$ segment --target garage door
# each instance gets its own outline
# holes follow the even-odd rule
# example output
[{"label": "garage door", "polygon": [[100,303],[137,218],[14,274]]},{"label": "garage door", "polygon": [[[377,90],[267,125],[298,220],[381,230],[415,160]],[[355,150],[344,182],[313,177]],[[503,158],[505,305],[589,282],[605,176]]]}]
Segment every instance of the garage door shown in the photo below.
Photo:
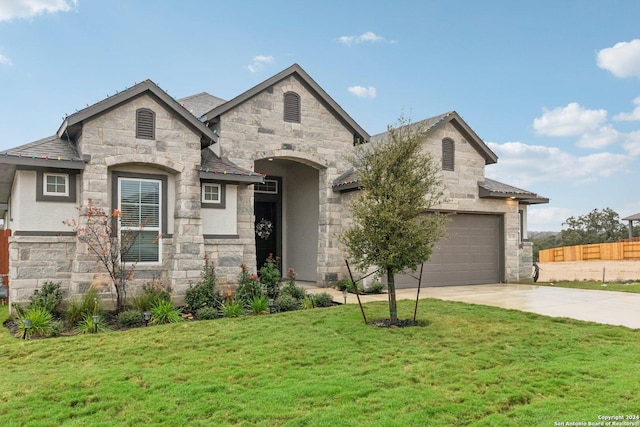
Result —
[{"label": "garage door", "polygon": [[[502,217],[497,215],[453,214],[447,228],[449,236],[439,241],[430,260],[424,266],[422,286],[441,286],[497,283],[501,282],[503,258],[502,251]],[[407,275],[396,275],[397,287],[417,287],[417,280]],[[419,270],[414,275],[418,277]]]}]

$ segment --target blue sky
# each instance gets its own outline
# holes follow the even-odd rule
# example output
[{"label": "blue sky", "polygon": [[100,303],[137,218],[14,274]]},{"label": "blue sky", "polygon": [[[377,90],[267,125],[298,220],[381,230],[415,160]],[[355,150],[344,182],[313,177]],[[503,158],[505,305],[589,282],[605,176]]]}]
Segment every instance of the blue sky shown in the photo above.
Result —
[{"label": "blue sky", "polygon": [[640,2],[635,0],[493,1],[260,1],[42,0],[0,0],[0,150],[17,146],[54,134],[65,116],[149,77],[176,99],[203,91],[228,100],[294,63],[300,64],[370,135],[382,132],[403,113],[416,121],[455,109],[499,157],[498,164],[487,167],[487,177],[536,192],[551,199],[550,204],[530,208],[529,230],[560,230],[566,218],[609,206],[623,217],[640,212],[640,197],[635,190],[640,179]]}]

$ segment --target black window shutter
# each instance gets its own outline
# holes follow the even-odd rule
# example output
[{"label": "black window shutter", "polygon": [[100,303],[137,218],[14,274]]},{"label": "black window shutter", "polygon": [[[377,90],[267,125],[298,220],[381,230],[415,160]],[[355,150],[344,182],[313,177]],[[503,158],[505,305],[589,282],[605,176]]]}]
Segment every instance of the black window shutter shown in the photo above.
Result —
[{"label": "black window shutter", "polygon": [[442,170],[452,171],[454,170],[455,160],[455,154],[454,141],[448,138],[442,140]]}]

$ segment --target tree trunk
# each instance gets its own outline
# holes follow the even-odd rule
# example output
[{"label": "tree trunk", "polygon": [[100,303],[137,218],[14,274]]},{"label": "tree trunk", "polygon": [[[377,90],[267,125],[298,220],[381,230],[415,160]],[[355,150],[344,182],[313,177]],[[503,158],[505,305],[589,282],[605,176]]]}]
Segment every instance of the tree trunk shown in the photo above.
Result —
[{"label": "tree trunk", "polygon": [[389,297],[390,322],[390,324],[394,325],[398,324],[396,295],[394,274],[391,268],[387,268],[387,282]]}]

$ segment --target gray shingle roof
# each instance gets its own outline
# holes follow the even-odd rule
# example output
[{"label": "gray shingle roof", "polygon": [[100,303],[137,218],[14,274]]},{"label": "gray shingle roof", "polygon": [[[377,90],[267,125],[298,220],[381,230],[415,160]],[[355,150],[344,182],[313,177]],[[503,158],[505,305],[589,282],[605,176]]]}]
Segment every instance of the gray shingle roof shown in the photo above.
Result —
[{"label": "gray shingle roof", "polygon": [[502,183],[485,177],[485,181],[478,183],[481,198],[514,198],[525,204],[537,204],[548,203],[550,199],[540,196],[533,192]]},{"label": "gray shingle roof", "polygon": [[214,96],[206,92],[203,92],[176,100],[195,116],[199,118],[215,108],[225,103],[227,101]]},{"label": "gray shingle roof", "polygon": [[640,221],[640,213],[638,213],[624,218],[622,218],[622,220],[627,221]]},{"label": "gray shingle roof", "polygon": [[[20,159],[36,159],[53,161],[76,162],[81,162],[80,156],[72,143],[67,140],[61,139],[55,135],[0,152],[0,162],[21,163]],[[66,167],[60,164],[59,167]]]},{"label": "gray shingle roof", "polygon": [[201,150],[201,164],[198,168],[201,178],[211,179],[230,182],[257,183],[263,183],[264,177],[262,174],[243,168],[235,164],[225,157],[219,157],[209,148],[205,148]]}]

